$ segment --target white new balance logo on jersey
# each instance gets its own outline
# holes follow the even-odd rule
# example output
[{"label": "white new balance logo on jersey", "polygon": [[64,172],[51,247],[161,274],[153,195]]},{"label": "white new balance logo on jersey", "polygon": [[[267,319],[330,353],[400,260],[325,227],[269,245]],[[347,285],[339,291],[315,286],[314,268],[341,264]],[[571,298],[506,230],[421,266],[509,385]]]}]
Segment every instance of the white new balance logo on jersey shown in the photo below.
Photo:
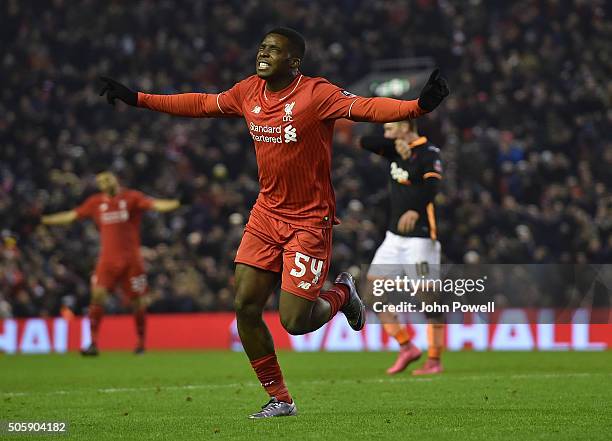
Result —
[{"label": "white new balance logo on jersey", "polygon": [[293,142],[297,142],[297,136],[296,129],[290,124],[284,128],[284,137],[285,143]]},{"label": "white new balance logo on jersey", "polygon": [[252,113],[259,114],[261,111],[261,107],[257,105],[252,109]]}]

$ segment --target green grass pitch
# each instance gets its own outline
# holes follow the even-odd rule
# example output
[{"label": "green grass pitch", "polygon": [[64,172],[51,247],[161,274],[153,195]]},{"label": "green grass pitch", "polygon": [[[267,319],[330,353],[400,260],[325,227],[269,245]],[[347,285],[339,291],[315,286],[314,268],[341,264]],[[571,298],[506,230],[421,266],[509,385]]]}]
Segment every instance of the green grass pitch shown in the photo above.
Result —
[{"label": "green grass pitch", "polygon": [[279,358],[287,382],[299,408],[298,417],[253,421],[245,418],[266,401],[267,397],[257,383],[244,354],[225,352],[153,352],[140,357],[125,353],[103,353],[99,358],[83,359],[76,354],[62,355],[0,356],[0,421],[37,421],[64,420],[70,423],[68,435],[42,437],[0,434],[0,439],[164,440],[241,439],[325,440],[400,439],[429,440],[612,440],[612,352],[590,353],[447,353],[444,358],[446,371],[443,375],[416,379],[405,373],[389,378],[383,371],[394,359],[394,353],[280,353]]}]

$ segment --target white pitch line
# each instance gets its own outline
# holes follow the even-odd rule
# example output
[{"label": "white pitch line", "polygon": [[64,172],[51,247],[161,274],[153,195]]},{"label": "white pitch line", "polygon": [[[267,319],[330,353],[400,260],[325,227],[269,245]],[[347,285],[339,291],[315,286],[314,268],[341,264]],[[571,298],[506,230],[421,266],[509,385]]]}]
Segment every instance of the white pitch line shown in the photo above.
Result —
[{"label": "white pitch line", "polygon": [[[582,378],[600,376],[608,376],[612,377],[612,373],[560,373],[542,374],[534,373],[532,374],[523,374],[503,375],[499,374],[485,375],[439,375],[424,377],[382,378],[375,378],[359,380],[313,380],[290,382],[289,385],[314,385],[327,384],[331,385],[358,384],[371,384],[429,382],[443,380],[473,380],[477,381],[497,379],[541,379],[564,378]],[[64,395],[84,393],[126,393],[156,391],[162,392],[169,390],[207,390],[242,387],[259,387],[260,383],[252,382],[242,383],[201,384],[174,386],[136,387],[87,389],[61,390],[42,392],[2,392],[2,397],[16,397],[38,395]]]}]

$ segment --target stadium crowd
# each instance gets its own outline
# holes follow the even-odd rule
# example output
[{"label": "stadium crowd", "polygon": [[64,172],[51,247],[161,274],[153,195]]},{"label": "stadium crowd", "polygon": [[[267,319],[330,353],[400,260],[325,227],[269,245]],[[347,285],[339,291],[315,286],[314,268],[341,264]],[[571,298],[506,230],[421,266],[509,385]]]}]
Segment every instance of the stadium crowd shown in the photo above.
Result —
[{"label": "stadium crowd", "polygon": [[[160,93],[191,91],[220,92],[254,72],[254,55],[262,31],[279,24],[295,27],[304,33],[308,44],[304,74],[323,77],[347,87],[368,73],[379,59],[432,56],[451,84],[452,94],[440,108],[420,122],[420,131],[441,146],[446,169],[443,190],[437,199],[439,234],[446,262],[517,263],[612,263],[612,139],[610,133],[612,89],[612,26],[602,0],[481,1],[455,2],[444,0],[381,1],[160,1],[139,0],[132,2],[6,0],[2,5],[0,92],[0,317],[55,315],[63,304],[80,314],[89,299],[89,278],[97,252],[97,233],[92,222],[49,228],[37,224],[40,214],[73,208],[95,190],[93,176],[99,164],[109,164],[127,186],[161,198],[190,194],[194,202],[169,215],[146,215],[142,231],[153,313],[232,309],[233,257],[258,190],[256,161],[249,136],[242,119],[185,119],[119,106],[114,110],[98,96],[98,75],[109,75],[139,90]],[[334,255],[330,276],[340,269],[368,264],[386,229],[386,162],[357,148],[351,137],[340,137],[336,146],[333,174],[341,223],[334,231]],[[117,301],[108,311],[121,311],[124,306]]]}]

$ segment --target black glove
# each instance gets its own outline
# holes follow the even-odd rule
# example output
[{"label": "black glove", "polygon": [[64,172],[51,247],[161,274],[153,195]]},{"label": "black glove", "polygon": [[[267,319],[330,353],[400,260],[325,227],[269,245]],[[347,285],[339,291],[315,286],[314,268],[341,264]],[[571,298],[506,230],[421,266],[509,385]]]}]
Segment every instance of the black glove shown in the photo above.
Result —
[{"label": "black glove", "polygon": [[433,111],[442,101],[450,93],[448,84],[445,78],[439,75],[439,69],[436,68],[432,73],[422,90],[419,97],[418,102],[419,107],[429,112]]},{"label": "black glove", "polygon": [[99,95],[102,96],[106,94],[107,99],[108,103],[114,106],[117,98],[129,105],[133,106],[137,106],[137,92],[133,91],[127,87],[116,81],[110,78],[106,77],[100,77],[100,78],[104,84],[104,86]]}]

